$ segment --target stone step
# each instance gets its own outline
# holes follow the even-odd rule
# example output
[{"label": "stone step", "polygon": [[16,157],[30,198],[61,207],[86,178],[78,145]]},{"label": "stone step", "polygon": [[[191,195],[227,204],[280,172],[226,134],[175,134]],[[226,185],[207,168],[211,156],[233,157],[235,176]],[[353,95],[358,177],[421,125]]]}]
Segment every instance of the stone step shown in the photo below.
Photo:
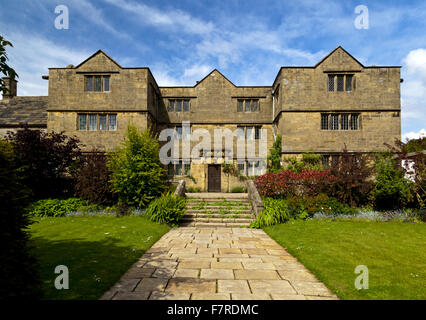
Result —
[{"label": "stone step", "polygon": [[195,217],[204,218],[202,217],[211,218],[235,218],[235,216],[238,216],[238,218],[255,218],[255,215],[253,214],[217,214],[199,213],[195,214],[187,213],[183,216],[189,218],[197,218]]},{"label": "stone step", "polygon": [[220,210],[206,209],[186,209],[186,213],[197,214],[197,213],[214,214],[248,214],[252,212],[252,210],[237,210],[225,209],[224,207],[223,211],[226,211],[222,213],[221,212]]},{"label": "stone step", "polygon": [[[237,206],[239,205],[232,206],[229,206],[229,207],[225,205],[223,206],[211,205],[206,205],[192,204],[188,203],[187,206],[188,209],[192,209],[197,210],[206,209],[213,210],[222,209],[237,210],[241,209],[244,210],[250,209],[252,207],[248,204],[244,205]],[[197,208],[201,208],[202,209],[197,209]]]},{"label": "stone step", "polygon": [[236,204],[236,203],[247,204],[251,202],[247,199],[232,199],[234,200],[226,199],[227,200],[222,199],[218,199],[204,198],[206,199],[199,198],[201,199],[195,198],[189,198],[188,200],[188,204],[196,204],[203,203],[203,202],[208,204],[209,203],[221,203],[225,204],[229,203]]},{"label": "stone step", "polygon": [[233,222],[223,223],[214,223],[210,222],[206,223],[200,222],[187,222],[179,224],[182,226],[191,227],[211,228],[214,227],[231,227],[235,228],[244,227],[249,227],[250,225],[250,223],[237,223]]},{"label": "stone step", "polygon": [[187,198],[193,198],[212,199],[248,199],[248,194],[246,193],[186,193]]},{"label": "stone step", "polygon": [[222,222],[229,223],[249,223],[249,224],[255,219],[251,218],[204,218],[195,217],[197,218],[188,217],[185,217],[185,216],[181,218],[181,222],[194,222],[213,223],[224,223]]}]

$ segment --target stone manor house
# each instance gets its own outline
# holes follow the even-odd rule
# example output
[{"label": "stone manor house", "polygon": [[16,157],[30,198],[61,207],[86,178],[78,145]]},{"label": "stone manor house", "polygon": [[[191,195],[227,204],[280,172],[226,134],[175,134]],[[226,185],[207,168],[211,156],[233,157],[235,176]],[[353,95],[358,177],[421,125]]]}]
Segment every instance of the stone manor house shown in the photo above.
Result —
[{"label": "stone manor house", "polygon": [[[267,149],[271,148],[276,135],[282,135],[282,157],[299,156],[306,151],[321,154],[325,165],[332,165],[333,160],[346,145],[348,151],[367,152],[384,150],[384,143],[391,143],[401,135],[400,66],[365,66],[339,46],[314,66],[281,67],[271,86],[237,86],[216,69],[192,86],[160,87],[148,67],[127,68],[121,66],[104,52],[100,50],[76,66],[70,65],[63,68],[49,68],[49,74],[42,77],[48,81],[48,97],[17,97],[17,82],[6,79],[10,90],[0,102],[0,134],[4,135],[8,130],[15,130],[25,124],[32,128],[39,128],[78,137],[88,152],[94,148],[107,151],[119,145],[124,137],[129,123],[143,130],[149,127],[158,132],[165,128],[173,128],[178,139],[186,139],[182,132],[182,121],[189,121],[191,132],[200,128],[212,131],[216,128],[228,128],[257,143],[262,133],[267,135]],[[242,183],[240,178],[225,175],[221,161],[215,161],[210,154],[205,154],[203,163],[194,164],[190,159],[178,158],[167,168],[171,178],[187,180],[187,186],[195,185],[203,191],[226,191]],[[250,176],[264,173],[264,158],[253,158],[238,162],[234,156],[234,163],[241,175]]]}]

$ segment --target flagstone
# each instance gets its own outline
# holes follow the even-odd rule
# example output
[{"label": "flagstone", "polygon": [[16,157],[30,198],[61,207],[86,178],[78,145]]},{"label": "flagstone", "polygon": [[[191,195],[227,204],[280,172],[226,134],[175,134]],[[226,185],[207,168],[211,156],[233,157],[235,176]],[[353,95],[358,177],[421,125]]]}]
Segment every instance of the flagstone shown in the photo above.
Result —
[{"label": "flagstone", "polygon": [[249,284],[251,289],[253,293],[262,293],[260,292],[269,293],[276,293],[280,294],[293,295],[298,293],[293,289],[293,288],[288,281],[282,280],[265,280],[261,279],[263,280],[249,280]]},{"label": "flagstone", "polygon": [[203,279],[234,279],[234,273],[232,269],[201,269],[200,278]]},{"label": "flagstone", "polygon": [[218,292],[231,293],[251,293],[247,280],[218,280]]},{"label": "flagstone", "polygon": [[167,287],[165,291],[167,292],[188,293],[216,293],[216,280],[204,279],[180,278],[173,278],[169,280]]},{"label": "flagstone", "polygon": [[118,282],[102,295],[102,300],[147,300],[206,300],[262,300],[339,299],[296,259],[261,230],[241,228],[217,228],[181,227],[169,231],[130,267]]},{"label": "flagstone", "polygon": [[163,291],[165,287],[167,284],[167,279],[153,278],[143,278],[134,290],[137,291]]}]

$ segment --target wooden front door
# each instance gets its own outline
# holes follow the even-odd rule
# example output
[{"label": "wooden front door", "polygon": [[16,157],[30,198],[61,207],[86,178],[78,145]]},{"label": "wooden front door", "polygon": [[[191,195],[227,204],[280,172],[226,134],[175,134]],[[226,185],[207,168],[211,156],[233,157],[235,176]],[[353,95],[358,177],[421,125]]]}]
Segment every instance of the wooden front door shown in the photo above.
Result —
[{"label": "wooden front door", "polygon": [[221,192],[221,165],[208,165],[208,192]]}]

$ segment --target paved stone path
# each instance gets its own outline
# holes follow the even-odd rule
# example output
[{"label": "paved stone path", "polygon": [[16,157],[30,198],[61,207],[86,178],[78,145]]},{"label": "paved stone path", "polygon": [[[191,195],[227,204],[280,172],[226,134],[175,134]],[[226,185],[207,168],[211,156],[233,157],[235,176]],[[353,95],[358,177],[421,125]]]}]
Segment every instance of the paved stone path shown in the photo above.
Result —
[{"label": "paved stone path", "polygon": [[148,299],[203,300],[252,300],[337,299],[337,297],[320,282],[300,263],[262,230],[243,228],[215,228],[181,227],[169,231],[144,254],[101,299],[106,300],[144,300]]}]

